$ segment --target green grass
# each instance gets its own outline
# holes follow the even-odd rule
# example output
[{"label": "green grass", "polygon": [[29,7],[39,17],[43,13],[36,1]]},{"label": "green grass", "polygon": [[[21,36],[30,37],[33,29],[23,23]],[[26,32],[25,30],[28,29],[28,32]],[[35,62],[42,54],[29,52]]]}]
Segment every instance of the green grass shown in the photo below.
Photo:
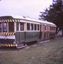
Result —
[{"label": "green grass", "polygon": [[29,46],[31,47],[27,49],[27,48],[16,50],[15,48],[14,50],[10,49],[0,49],[0,64],[63,64],[63,38],[55,38],[54,40],[50,40],[49,42],[41,44],[35,44],[38,46],[33,47],[35,46]]}]

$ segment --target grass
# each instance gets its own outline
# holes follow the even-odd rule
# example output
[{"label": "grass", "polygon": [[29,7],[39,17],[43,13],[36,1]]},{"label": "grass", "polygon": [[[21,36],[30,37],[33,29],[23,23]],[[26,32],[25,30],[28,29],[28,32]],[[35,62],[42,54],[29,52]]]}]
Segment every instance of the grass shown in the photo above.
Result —
[{"label": "grass", "polygon": [[36,44],[36,46],[28,46],[31,48],[27,48],[27,47],[23,49],[15,50],[17,49],[0,49],[0,64],[63,64],[63,39],[61,36],[60,38],[56,38],[53,40],[51,40],[48,42],[40,44]]}]

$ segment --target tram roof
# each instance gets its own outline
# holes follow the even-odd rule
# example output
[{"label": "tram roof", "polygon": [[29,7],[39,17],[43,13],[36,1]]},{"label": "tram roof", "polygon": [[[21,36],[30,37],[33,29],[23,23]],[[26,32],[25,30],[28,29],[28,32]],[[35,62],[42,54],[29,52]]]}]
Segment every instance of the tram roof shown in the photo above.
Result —
[{"label": "tram roof", "polygon": [[39,20],[28,17],[15,15],[10,15],[12,16],[2,16],[1,15],[0,20],[4,19],[2,20],[7,19],[5,20],[10,19],[17,19],[20,20],[18,19],[22,20],[26,20],[28,22],[34,22],[39,23],[50,24],[56,26],[54,23],[42,20]]},{"label": "tram roof", "polygon": [[23,19],[24,20],[28,20],[28,22],[31,21],[35,22],[40,23],[50,24],[56,26],[54,23],[42,20],[39,20],[28,17],[23,16],[19,16],[15,15],[17,16],[11,16],[14,18]]}]

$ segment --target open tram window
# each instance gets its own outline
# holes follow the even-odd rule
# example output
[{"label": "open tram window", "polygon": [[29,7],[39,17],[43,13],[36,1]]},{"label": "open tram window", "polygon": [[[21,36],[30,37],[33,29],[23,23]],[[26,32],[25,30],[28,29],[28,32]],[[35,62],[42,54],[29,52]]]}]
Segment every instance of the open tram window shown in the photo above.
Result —
[{"label": "open tram window", "polygon": [[2,23],[0,23],[0,32],[2,32]]},{"label": "open tram window", "polygon": [[9,32],[14,32],[14,22],[9,22]]},{"label": "open tram window", "polygon": [[5,21],[3,24],[2,22],[3,28],[3,32],[7,32],[7,23]]},{"label": "open tram window", "polygon": [[24,23],[20,23],[20,31],[24,31]]}]

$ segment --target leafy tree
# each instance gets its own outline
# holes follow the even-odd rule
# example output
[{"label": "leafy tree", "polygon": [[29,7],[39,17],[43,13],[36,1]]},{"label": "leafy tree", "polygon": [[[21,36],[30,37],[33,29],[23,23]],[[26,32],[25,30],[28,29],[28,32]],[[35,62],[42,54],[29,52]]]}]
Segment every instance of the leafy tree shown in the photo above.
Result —
[{"label": "leafy tree", "polygon": [[58,2],[57,0],[54,4],[50,5],[49,9],[46,8],[44,12],[40,12],[41,14],[40,16],[39,14],[39,19],[42,20],[47,20],[47,21],[55,23],[57,25],[57,29],[59,26],[59,30],[62,30],[62,35],[63,33],[63,8],[62,1]]}]

